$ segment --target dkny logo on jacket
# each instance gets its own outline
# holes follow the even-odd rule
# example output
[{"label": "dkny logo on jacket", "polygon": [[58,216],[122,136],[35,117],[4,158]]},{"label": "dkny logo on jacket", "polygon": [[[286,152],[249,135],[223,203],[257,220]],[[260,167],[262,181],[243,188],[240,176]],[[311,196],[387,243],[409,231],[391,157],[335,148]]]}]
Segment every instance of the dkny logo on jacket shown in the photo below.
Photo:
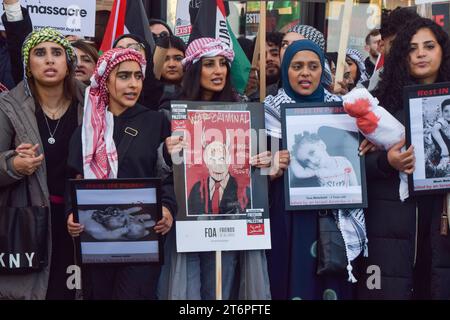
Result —
[{"label": "dkny logo on jacket", "polygon": [[6,253],[2,252],[4,253],[0,253],[0,268],[16,269],[20,268],[29,267],[33,267],[33,257],[35,256],[35,252],[33,252],[27,253],[29,252],[21,253]]}]

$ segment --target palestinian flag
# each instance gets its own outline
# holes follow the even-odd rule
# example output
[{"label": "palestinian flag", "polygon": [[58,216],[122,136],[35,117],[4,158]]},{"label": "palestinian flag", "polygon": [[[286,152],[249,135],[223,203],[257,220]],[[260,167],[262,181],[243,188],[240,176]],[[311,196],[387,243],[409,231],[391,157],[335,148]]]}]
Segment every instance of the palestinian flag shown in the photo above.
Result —
[{"label": "palestinian flag", "polygon": [[110,16],[100,49],[100,54],[112,48],[113,43],[115,39],[124,34],[128,34],[130,33],[138,35],[143,39],[145,39],[152,50],[154,50],[155,46],[154,40],[149,28],[148,19],[143,4],[141,0],[114,0]]},{"label": "palestinian flag", "polygon": [[282,30],[282,29],[286,30],[294,25],[299,23],[300,19],[300,3],[292,1],[273,1],[273,10],[278,10],[278,14],[277,25],[276,30]]},{"label": "palestinian flag", "polygon": [[375,65],[375,70],[379,70],[380,69],[384,66],[384,62],[385,58],[383,54],[379,54],[377,61]]},{"label": "palestinian flag", "polygon": [[199,9],[192,27],[192,31],[190,37],[189,42],[202,37],[220,38],[224,42],[228,44],[235,52],[235,57],[231,67],[231,76],[233,85],[239,93],[243,94],[246,88],[251,66],[249,61],[239,44],[226,18],[226,8],[223,0],[202,0]]}]

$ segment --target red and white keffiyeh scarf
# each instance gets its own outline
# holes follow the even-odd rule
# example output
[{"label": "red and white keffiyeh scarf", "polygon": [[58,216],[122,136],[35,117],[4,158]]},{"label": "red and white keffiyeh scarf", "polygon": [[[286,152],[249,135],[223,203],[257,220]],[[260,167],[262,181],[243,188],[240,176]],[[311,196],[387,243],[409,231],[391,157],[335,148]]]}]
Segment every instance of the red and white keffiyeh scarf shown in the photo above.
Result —
[{"label": "red and white keffiyeh scarf", "polygon": [[185,69],[189,68],[193,64],[197,63],[199,61],[204,57],[210,57],[223,56],[230,64],[233,62],[235,54],[233,50],[225,43],[222,40],[218,39],[203,37],[205,38],[199,38],[191,42],[188,47],[186,51],[186,56],[183,60],[182,63]]},{"label": "red and white keffiyeh scarf", "polygon": [[1,83],[0,84],[0,93],[4,92],[8,92],[9,91],[7,87]]},{"label": "red and white keffiyeh scarf", "polygon": [[99,59],[93,75],[91,78],[91,85],[86,88],[83,123],[82,126],[82,148],[84,179],[98,179],[117,178],[118,170],[118,156],[115,144],[113,139],[114,123],[113,114],[107,110],[109,102],[109,94],[107,88],[107,80],[112,70],[121,63],[125,61],[135,61],[140,64],[143,74],[145,74],[146,62],[144,57],[138,52],[132,49],[126,49],[116,48],[105,52]]}]

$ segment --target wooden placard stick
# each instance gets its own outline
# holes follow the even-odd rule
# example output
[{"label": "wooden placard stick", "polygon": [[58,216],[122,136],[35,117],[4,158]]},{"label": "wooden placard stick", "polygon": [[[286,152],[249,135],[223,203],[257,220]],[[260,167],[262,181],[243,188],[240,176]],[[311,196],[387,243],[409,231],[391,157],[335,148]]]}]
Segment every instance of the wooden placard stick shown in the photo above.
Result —
[{"label": "wooden placard stick", "polygon": [[222,259],[221,251],[217,251],[215,252],[216,254],[215,258],[216,262],[215,264],[216,266],[216,300],[222,300]]},{"label": "wooden placard stick", "polygon": [[[253,54],[251,69],[251,70],[255,70],[256,78],[259,81],[258,71],[257,70],[259,62],[260,46],[259,39],[260,29],[261,31],[260,26],[255,40],[255,46]],[[248,96],[252,94],[254,92],[252,92],[249,87],[246,92],[247,97]]]},{"label": "wooden placard stick", "polygon": [[153,58],[154,66],[153,70],[156,80],[160,80],[163,67],[166,57],[168,50],[168,48],[164,48],[159,46],[156,46]]},{"label": "wooden placard stick", "polygon": [[447,193],[445,199],[446,200],[446,204],[444,205],[446,205],[447,219],[448,227],[447,225],[448,229],[446,230],[449,230],[450,228],[450,220],[448,218],[448,214],[450,207],[449,209],[450,205],[450,193]]},{"label": "wooden placard stick", "polygon": [[253,67],[255,68],[257,67],[259,63],[260,45],[259,38],[260,40],[260,34],[261,28],[259,25],[259,27],[255,42],[255,46],[253,54],[252,63],[252,69]]},{"label": "wooden placard stick", "polygon": [[339,84],[343,79],[345,67],[346,59],[346,53],[348,42],[350,29],[351,19],[353,7],[353,0],[345,0],[343,16],[340,38],[337,64],[336,69],[335,84],[334,88],[335,92],[339,91],[341,87]]},{"label": "wooden placard stick", "polygon": [[266,96],[266,38],[266,1],[260,1],[260,16],[259,35],[260,57],[259,61],[260,65],[259,80],[260,98],[260,102],[263,102]]}]

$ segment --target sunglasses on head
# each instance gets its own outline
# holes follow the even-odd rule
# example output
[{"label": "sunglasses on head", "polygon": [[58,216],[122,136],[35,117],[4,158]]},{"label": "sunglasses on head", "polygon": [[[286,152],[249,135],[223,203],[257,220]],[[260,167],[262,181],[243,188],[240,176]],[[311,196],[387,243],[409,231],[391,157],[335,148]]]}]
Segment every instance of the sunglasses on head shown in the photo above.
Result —
[{"label": "sunglasses on head", "polygon": [[169,37],[170,34],[168,32],[164,31],[159,34],[152,33],[154,39],[163,38]]},{"label": "sunglasses on head", "polygon": [[131,43],[126,46],[127,47],[121,46],[116,47],[118,48],[127,49],[129,48],[134,50],[139,51],[142,49],[146,49],[145,48],[144,44],[140,43],[136,43],[138,42],[134,43]]}]

